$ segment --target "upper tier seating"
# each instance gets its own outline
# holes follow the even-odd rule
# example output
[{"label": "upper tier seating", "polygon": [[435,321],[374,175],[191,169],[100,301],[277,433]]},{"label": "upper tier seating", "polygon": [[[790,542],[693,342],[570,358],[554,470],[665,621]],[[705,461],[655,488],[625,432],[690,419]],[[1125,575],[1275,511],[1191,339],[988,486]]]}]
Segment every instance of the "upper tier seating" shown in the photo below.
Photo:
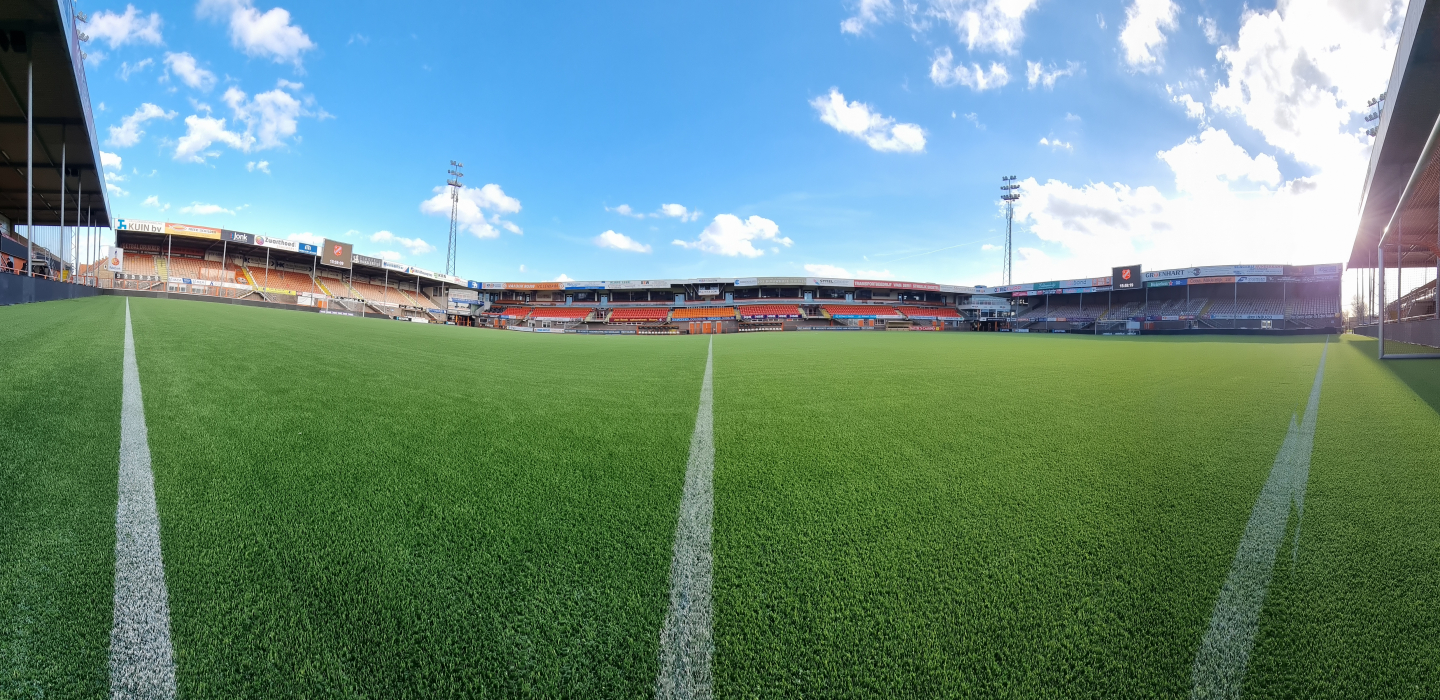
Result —
[{"label": "upper tier seating", "polygon": [[832,316],[851,317],[901,318],[901,314],[896,308],[884,306],[849,305],[823,305],[823,310]]},{"label": "upper tier seating", "polygon": [[670,312],[669,308],[653,307],[644,308],[617,308],[612,311],[607,322],[616,324],[647,323],[660,322],[666,320]]},{"label": "upper tier seating", "polygon": [[797,318],[801,315],[798,306],[793,304],[763,304],[759,305],[749,305],[738,307],[742,317],[778,317]]},{"label": "upper tier seating", "polygon": [[736,310],[732,307],[701,307],[699,308],[683,308],[675,309],[671,316],[672,320],[734,319]]},{"label": "upper tier seating", "polygon": [[902,306],[897,308],[898,311],[911,318],[938,318],[942,319],[961,318],[961,316],[956,309],[949,307],[934,308],[929,307]]},{"label": "upper tier seating", "polygon": [[1208,315],[1213,318],[1216,314],[1225,315],[1237,314],[1244,315],[1267,315],[1278,316],[1284,314],[1284,302],[1279,299],[1259,299],[1255,300],[1225,301],[1217,302],[1211,306]]},{"label": "upper tier seating", "polygon": [[1320,299],[1296,299],[1287,301],[1287,314],[1294,317],[1305,318],[1323,318],[1336,316],[1340,314],[1340,308],[1338,299],[1332,298],[1324,298]]},{"label": "upper tier seating", "polygon": [[531,313],[531,318],[538,320],[562,320],[579,321],[587,318],[593,309],[585,307],[542,307],[534,309]]},{"label": "upper tier seating", "polygon": [[1116,307],[1112,307],[1110,311],[1104,314],[1104,318],[1108,320],[1126,320],[1134,316],[1140,315],[1142,302],[1132,302]]}]

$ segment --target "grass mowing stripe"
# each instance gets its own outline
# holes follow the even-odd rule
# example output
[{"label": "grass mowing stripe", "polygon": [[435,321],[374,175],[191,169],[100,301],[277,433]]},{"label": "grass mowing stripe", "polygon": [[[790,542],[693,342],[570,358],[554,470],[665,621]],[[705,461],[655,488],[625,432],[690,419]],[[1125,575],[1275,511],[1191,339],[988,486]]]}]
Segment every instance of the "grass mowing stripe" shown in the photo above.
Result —
[{"label": "grass mowing stripe", "polygon": [[661,634],[660,663],[656,694],[659,699],[707,699],[712,697],[711,661],[714,651],[712,628],[712,549],[714,452],[712,403],[713,337],[709,346],[679,512],[671,571],[670,606]]},{"label": "grass mowing stripe", "polygon": [[168,602],[160,543],[159,525],[143,401],[127,299],[124,341],[120,460],[116,522],[114,621],[111,636],[110,677],[111,695],[116,698],[173,698],[176,693],[175,671],[170,636]]},{"label": "grass mowing stripe", "polygon": [[1191,698],[1239,698],[1279,547],[1284,538],[1292,507],[1297,511],[1294,552],[1298,553],[1299,522],[1308,475],[1328,345],[1327,340],[1312,387],[1302,423],[1297,424],[1294,418],[1267,480],[1255,504],[1196,657],[1192,680]]}]

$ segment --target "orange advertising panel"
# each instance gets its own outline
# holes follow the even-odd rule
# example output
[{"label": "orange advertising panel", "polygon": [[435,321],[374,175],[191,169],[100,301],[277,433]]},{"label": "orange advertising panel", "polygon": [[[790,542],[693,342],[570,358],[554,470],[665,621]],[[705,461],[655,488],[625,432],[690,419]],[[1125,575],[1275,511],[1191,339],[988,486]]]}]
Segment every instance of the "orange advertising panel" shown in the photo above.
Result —
[{"label": "orange advertising panel", "polygon": [[564,283],[558,282],[530,282],[526,283],[506,282],[503,287],[508,290],[562,290]]},{"label": "orange advertising panel", "polygon": [[221,240],[221,229],[199,226],[166,222],[165,227],[165,233],[170,235],[217,240]]}]

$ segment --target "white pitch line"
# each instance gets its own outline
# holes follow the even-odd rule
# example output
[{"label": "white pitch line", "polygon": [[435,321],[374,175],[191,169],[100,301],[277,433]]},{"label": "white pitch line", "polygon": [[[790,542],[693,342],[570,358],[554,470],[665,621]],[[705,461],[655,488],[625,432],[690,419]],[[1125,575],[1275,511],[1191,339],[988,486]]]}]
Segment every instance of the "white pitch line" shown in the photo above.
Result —
[{"label": "white pitch line", "polygon": [[1266,482],[1254,506],[1228,575],[1217,600],[1209,627],[1197,652],[1192,674],[1191,700],[1218,698],[1239,698],[1277,554],[1284,537],[1293,504],[1297,514],[1293,557],[1298,558],[1299,519],[1303,514],[1303,501],[1306,488],[1328,344],[1327,339],[1302,421],[1297,423],[1294,417]]},{"label": "white pitch line", "polygon": [[141,388],[127,298],[124,343],[121,437],[116,526],[116,557],[113,622],[110,657],[110,689],[112,698],[175,698],[177,689],[170,633],[168,599],[161,552],[159,526]]},{"label": "white pitch line", "polygon": [[712,562],[713,480],[714,457],[712,395],[713,337],[708,350],[695,427],[692,438],[677,526],[670,577],[670,606],[661,634],[660,663],[656,693],[657,700],[709,700],[713,695],[711,669],[714,646],[712,632]]}]

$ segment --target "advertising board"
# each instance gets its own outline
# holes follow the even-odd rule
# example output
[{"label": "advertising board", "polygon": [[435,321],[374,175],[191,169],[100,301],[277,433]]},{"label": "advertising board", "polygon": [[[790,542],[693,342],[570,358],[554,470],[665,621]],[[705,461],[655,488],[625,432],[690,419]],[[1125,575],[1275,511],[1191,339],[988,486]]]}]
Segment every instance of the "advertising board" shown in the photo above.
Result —
[{"label": "advertising board", "polygon": [[936,291],[937,292],[941,290],[939,284],[906,282],[874,280],[862,280],[858,279],[853,281],[856,288],[879,288],[903,290]]},{"label": "advertising board", "polygon": [[352,269],[354,260],[353,249],[353,244],[336,241],[327,238],[323,240],[321,254],[319,262],[327,266],[345,269]]},{"label": "advertising board", "polygon": [[1142,280],[1142,274],[1141,265],[1133,265],[1113,268],[1112,273],[1112,288],[1118,291],[1136,289],[1140,288]]},{"label": "advertising board", "polygon": [[636,281],[607,281],[604,286],[608,289],[622,290],[627,289],[667,289],[671,287],[671,282],[668,280],[640,280]]},{"label": "advertising board", "polygon": [[717,285],[713,286],[700,286],[696,289],[699,296],[718,296],[720,293],[720,286]]},{"label": "advertising board", "polygon": [[359,264],[377,268],[382,267],[383,260],[380,258],[358,254],[352,254],[351,259],[354,264]]},{"label": "advertising board", "polygon": [[124,250],[117,247],[111,247],[108,257],[106,269],[112,272],[119,272],[123,271]]},{"label": "advertising board", "polygon": [[221,232],[221,240],[249,245],[254,245],[254,236],[247,233],[222,229]]},{"label": "advertising board", "polygon": [[165,233],[165,223],[157,221],[126,219],[117,219],[116,231],[120,230],[151,233]]},{"label": "advertising board", "polygon": [[407,266],[387,260],[382,261],[380,266],[384,269],[400,272],[405,272],[408,270]]},{"label": "advertising board", "polygon": [[257,246],[286,251],[291,252],[299,252],[299,243],[285,239],[259,235],[253,235],[253,244]]},{"label": "advertising board", "polygon": [[166,222],[164,226],[164,233],[175,236],[181,236],[214,240],[220,240],[221,236],[221,229],[208,227]]},{"label": "advertising board", "polygon": [[503,288],[509,290],[559,290],[563,289],[563,283],[557,282],[505,282]]}]

